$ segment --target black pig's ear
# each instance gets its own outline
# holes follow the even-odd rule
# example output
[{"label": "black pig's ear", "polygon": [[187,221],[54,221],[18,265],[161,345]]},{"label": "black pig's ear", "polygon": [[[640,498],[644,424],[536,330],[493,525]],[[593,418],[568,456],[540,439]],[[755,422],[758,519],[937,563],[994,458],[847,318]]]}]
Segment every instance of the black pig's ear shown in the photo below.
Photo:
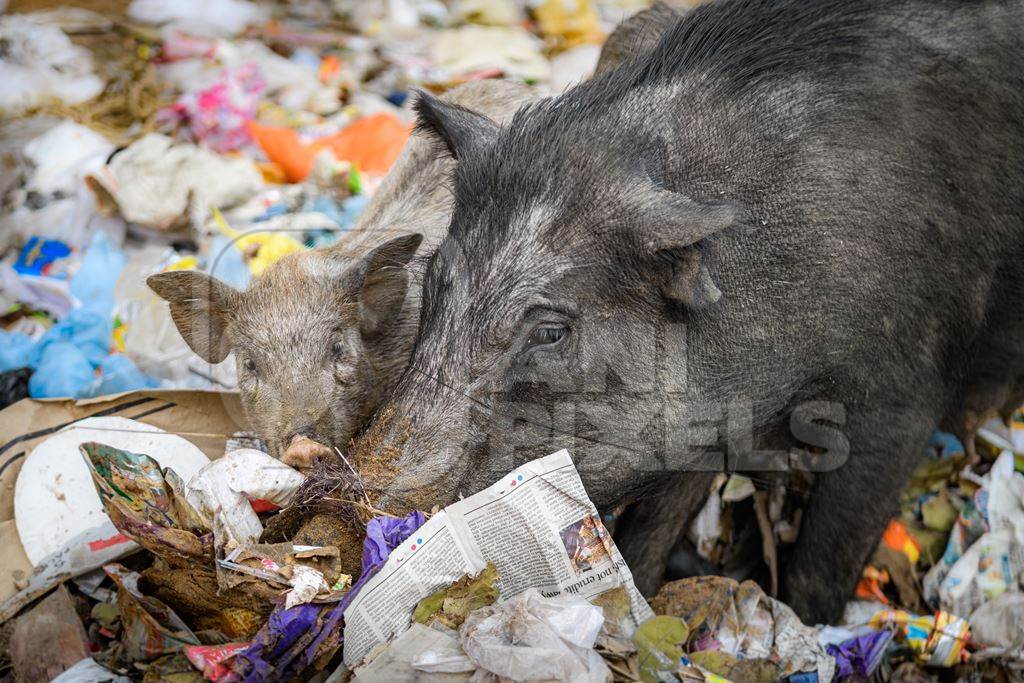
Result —
[{"label": "black pig's ear", "polygon": [[661,293],[666,297],[691,308],[699,308],[719,301],[721,293],[698,246],[701,241],[738,223],[738,212],[735,206],[727,204],[700,204],[675,193],[661,190],[639,210],[641,237],[645,251],[656,258],[661,267],[656,269],[659,273]]},{"label": "black pig's ear", "polygon": [[446,102],[422,91],[418,91],[414,107],[417,117],[415,131],[440,142],[454,159],[461,160],[477,151],[487,148],[497,136],[498,126],[493,120],[464,107]]},{"label": "black pig's ear", "polygon": [[372,338],[385,332],[401,309],[404,302],[409,280],[409,275],[405,267],[412,258],[422,241],[422,234],[414,233],[396,238],[377,247],[363,258],[364,273],[359,308],[360,331],[365,338]]},{"label": "black pig's ear", "polygon": [[195,353],[209,363],[219,363],[225,359],[231,348],[227,333],[228,320],[240,294],[236,290],[209,275],[196,271],[173,271],[152,275],[147,280],[147,285],[159,296],[169,302],[171,317],[183,339]]}]

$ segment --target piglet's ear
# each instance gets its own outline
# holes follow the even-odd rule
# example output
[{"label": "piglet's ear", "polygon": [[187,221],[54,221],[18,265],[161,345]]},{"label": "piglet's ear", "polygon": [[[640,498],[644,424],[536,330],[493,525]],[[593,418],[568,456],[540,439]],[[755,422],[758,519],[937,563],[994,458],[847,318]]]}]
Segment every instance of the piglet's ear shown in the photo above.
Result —
[{"label": "piglet's ear", "polygon": [[194,352],[209,363],[218,363],[224,360],[230,351],[230,344],[227,333],[228,321],[232,310],[236,304],[239,293],[231,287],[204,273],[193,271],[173,271],[152,275],[147,280],[147,285],[159,296],[169,302],[171,317],[182,337]]},{"label": "piglet's ear", "polygon": [[361,332],[365,339],[381,335],[388,328],[400,311],[404,302],[408,285],[409,275],[405,267],[413,257],[422,240],[422,234],[414,233],[396,238],[377,247],[363,258],[364,275],[360,298],[359,315]]},{"label": "piglet's ear", "polygon": [[474,153],[486,149],[498,135],[498,125],[492,120],[478,113],[464,107],[444,101],[419,90],[414,106],[417,117],[415,132],[440,143],[454,159],[461,160]]},{"label": "piglet's ear", "polygon": [[721,293],[698,246],[700,242],[736,224],[739,212],[735,206],[727,204],[701,204],[675,193],[659,189],[640,211],[640,235],[644,250],[657,259],[661,293],[666,297],[691,308],[698,308],[715,303],[720,299]]}]

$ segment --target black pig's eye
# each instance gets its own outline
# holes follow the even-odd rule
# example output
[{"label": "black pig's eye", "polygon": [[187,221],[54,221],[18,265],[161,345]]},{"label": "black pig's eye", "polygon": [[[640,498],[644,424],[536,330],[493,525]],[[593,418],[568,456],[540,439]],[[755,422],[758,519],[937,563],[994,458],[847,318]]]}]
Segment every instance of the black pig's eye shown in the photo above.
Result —
[{"label": "black pig's eye", "polygon": [[527,341],[527,348],[554,344],[562,340],[568,334],[568,328],[562,325],[550,324],[543,324],[533,328]]}]

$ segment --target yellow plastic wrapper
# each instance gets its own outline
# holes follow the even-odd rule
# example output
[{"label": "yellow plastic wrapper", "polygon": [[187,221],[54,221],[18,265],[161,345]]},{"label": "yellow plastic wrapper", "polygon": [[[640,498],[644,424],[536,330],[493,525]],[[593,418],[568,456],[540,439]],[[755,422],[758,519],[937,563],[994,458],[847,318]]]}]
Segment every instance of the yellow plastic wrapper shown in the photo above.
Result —
[{"label": "yellow plastic wrapper", "polygon": [[872,627],[880,629],[895,626],[898,634],[917,653],[920,663],[929,666],[950,667],[968,659],[969,654],[964,648],[970,637],[970,627],[966,620],[944,611],[939,611],[932,615],[917,615],[901,610],[883,610],[874,615],[870,623]]},{"label": "yellow plastic wrapper", "polygon": [[557,41],[557,48],[563,50],[583,44],[591,44],[600,43],[604,37],[599,25],[598,16],[589,0],[547,0],[533,11],[540,30],[545,37]]},{"label": "yellow plastic wrapper", "polygon": [[249,268],[254,276],[258,276],[270,265],[284,256],[306,250],[304,245],[291,236],[280,232],[258,232],[254,231],[247,234],[230,227],[219,210],[215,207],[212,212],[214,221],[218,229],[226,236],[235,240],[236,247],[248,256]]}]

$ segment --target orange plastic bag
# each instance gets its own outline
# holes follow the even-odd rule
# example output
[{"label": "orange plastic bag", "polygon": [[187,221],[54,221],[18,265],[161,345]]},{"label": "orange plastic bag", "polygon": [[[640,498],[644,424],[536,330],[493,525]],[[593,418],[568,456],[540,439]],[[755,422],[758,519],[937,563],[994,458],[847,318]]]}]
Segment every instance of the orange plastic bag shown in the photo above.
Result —
[{"label": "orange plastic bag", "polygon": [[412,129],[392,114],[380,113],[357,120],[337,133],[317,140],[309,144],[302,143],[296,131],[286,128],[264,126],[250,120],[247,125],[248,131],[270,159],[282,168],[289,182],[300,182],[308,175],[313,166],[316,155],[323,149],[330,149],[339,160],[351,162],[364,172],[385,175],[396,160]]}]

